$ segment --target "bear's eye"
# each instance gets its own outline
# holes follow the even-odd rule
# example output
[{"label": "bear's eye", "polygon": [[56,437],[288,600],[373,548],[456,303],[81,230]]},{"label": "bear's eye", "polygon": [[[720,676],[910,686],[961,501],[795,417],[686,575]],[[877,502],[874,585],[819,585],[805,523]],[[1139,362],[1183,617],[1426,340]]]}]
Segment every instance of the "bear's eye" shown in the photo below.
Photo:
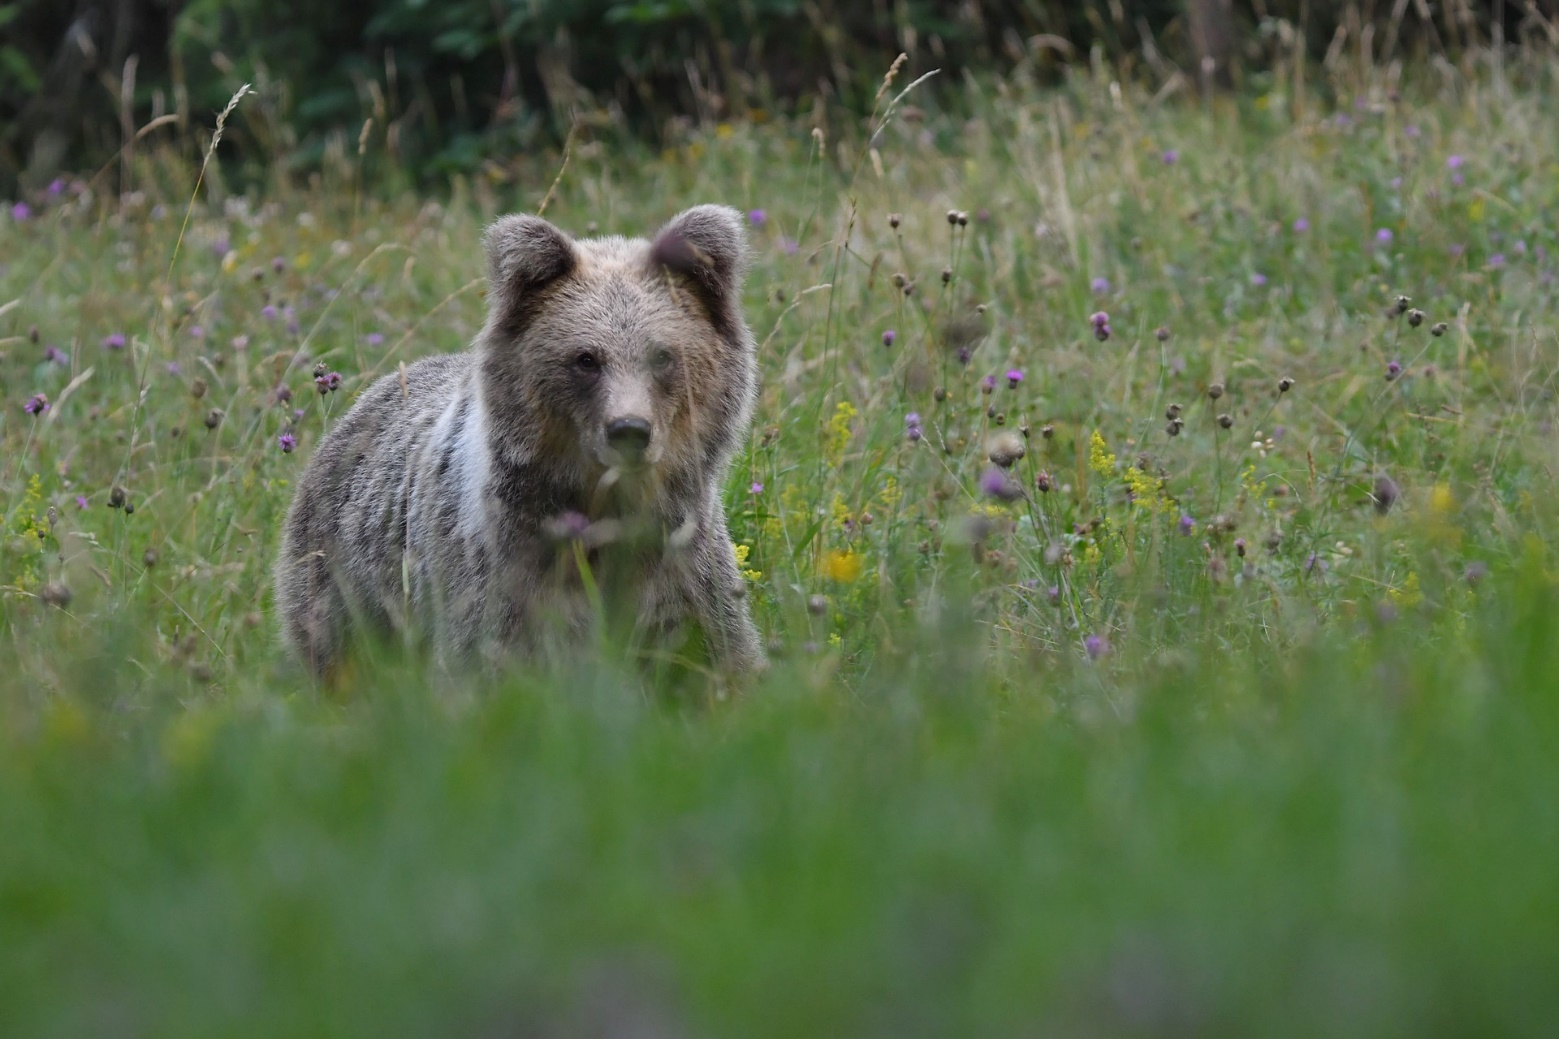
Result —
[{"label": "bear's eye", "polygon": [[575,362],[577,367],[581,370],[591,372],[598,370],[600,365],[596,356],[589,351],[580,353],[577,357]]},{"label": "bear's eye", "polygon": [[662,347],[658,347],[653,349],[650,355],[649,362],[651,367],[656,370],[663,370],[669,366],[672,360],[672,355],[669,349]]}]

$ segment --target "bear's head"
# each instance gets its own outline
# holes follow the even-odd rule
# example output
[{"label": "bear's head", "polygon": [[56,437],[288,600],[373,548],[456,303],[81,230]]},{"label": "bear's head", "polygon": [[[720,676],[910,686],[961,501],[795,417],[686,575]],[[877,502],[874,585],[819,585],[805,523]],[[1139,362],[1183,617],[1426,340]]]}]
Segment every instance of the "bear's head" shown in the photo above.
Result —
[{"label": "bear's head", "polygon": [[725,206],[703,205],[685,211],[663,227],[652,240],[611,237],[576,240],[539,216],[513,215],[500,218],[486,231],[490,312],[480,340],[483,390],[496,449],[505,462],[544,469],[554,478],[588,491],[603,480],[694,486],[722,477],[749,423],[756,392],[756,349],[742,314],[740,298],[749,251],[739,213]]}]

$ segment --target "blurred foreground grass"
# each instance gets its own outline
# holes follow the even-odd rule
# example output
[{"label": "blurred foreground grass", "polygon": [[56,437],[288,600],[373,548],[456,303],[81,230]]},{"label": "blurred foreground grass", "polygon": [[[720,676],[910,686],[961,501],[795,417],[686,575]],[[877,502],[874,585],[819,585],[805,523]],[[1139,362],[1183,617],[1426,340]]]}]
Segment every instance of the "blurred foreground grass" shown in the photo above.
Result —
[{"label": "blurred foreground grass", "polygon": [[[6,538],[0,558],[0,1034],[17,1035],[1545,1034],[1559,1006],[1559,622],[1554,611],[1557,146],[1552,63],[1448,80],[1403,99],[1369,79],[1336,112],[1294,109],[1277,87],[1199,108],[1083,79],[1052,95],[1009,84],[971,85],[970,120],[908,112],[866,143],[861,127],[709,126],[656,158],[577,144],[547,215],[575,233],[644,233],[692,201],[723,200],[748,209],[758,258],[747,303],[767,371],[757,430],[727,492],[733,529],[777,668],[740,698],[713,700],[697,681],[645,676],[611,651],[563,672],[451,679],[393,654],[369,655],[346,694],[322,699],[282,665],[266,575],[295,469],[356,391],[403,360],[465,345],[481,321],[479,227],[497,210],[535,208],[558,162],[518,159],[440,202],[363,193],[349,166],[257,197],[225,196],[215,171],[184,224],[194,171],[145,153],[122,203],[77,181],[15,203],[0,227],[0,475]],[[341,391],[316,393],[315,365],[344,376]]]}]

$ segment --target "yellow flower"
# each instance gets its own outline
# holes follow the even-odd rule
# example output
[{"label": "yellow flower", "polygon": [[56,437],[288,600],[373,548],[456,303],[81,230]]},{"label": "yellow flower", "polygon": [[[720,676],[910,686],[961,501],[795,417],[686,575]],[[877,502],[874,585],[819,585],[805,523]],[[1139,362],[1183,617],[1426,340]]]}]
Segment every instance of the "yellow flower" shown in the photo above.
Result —
[{"label": "yellow flower", "polygon": [[1106,442],[1099,431],[1095,430],[1092,434],[1090,440],[1089,467],[1101,475],[1113,475],[1116,464],[1116,456],[1109,452]]},{"label": "yellow flower", "polygon": [[836,406],[834,414],[828,422],[827,437],[827,453],[831,461],[837,462],[851,439],[851,421],[858,413],[856,408],[848,401],[841,400]]},{"label": "yellow flower", "polygon": [[1173,503],[1163,491],[1162,481],[1143,472],[1134,466],[1130,466],[1125,473],[1125,480],[1132,493],[1134,505],[1140,508],[1165,512],[1173,511]]},{"label": "yellow flower", "polygon": [[747,580],[756,582],[762,578],[762,572],[745,567],[751,552],[750,545],[733,543],[733,552],[738,568]]},{"label": "yellow flower", "polygon": [[1431,491],[1429,503],[1431,512],[1439,516],[1444,516],[1453,512],[1456,507],[1456,499],[1448,484],[1438,482]]},{"label": "yellow flower", "polygon": [[841,646],[842,642],[841,635],[837,632],[832,632],[828,637],[828,644],[832,647],[837,648]]},{"label": "yellow flower", "polygon": [[852,550],[836,550],[825,553],[822,563],[823,574],[830,580],[841,583],[852,583],[860,577],[863,567],[861,556]]},{"label": "yellow flower", "polygon": [[1396,605],[1408,608],[1418,605],[1424,598],[1416,572],[1410,572],[1400,588],[1393,588],[1388,590],[1388,596]]}]

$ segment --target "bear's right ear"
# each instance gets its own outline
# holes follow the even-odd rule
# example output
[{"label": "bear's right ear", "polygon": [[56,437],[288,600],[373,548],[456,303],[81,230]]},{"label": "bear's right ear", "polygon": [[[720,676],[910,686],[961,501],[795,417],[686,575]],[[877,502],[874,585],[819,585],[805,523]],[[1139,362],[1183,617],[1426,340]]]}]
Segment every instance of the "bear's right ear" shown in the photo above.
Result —
[{"label": "bear's right ear", "polygon": [[522,301],[528,294],[571,273],[578,263],[573,239],[541,217],[517,214],[503,217],[489,226],[483,237],[487,255],[490,305],[495,312],[501,307],[507,309]]}]

